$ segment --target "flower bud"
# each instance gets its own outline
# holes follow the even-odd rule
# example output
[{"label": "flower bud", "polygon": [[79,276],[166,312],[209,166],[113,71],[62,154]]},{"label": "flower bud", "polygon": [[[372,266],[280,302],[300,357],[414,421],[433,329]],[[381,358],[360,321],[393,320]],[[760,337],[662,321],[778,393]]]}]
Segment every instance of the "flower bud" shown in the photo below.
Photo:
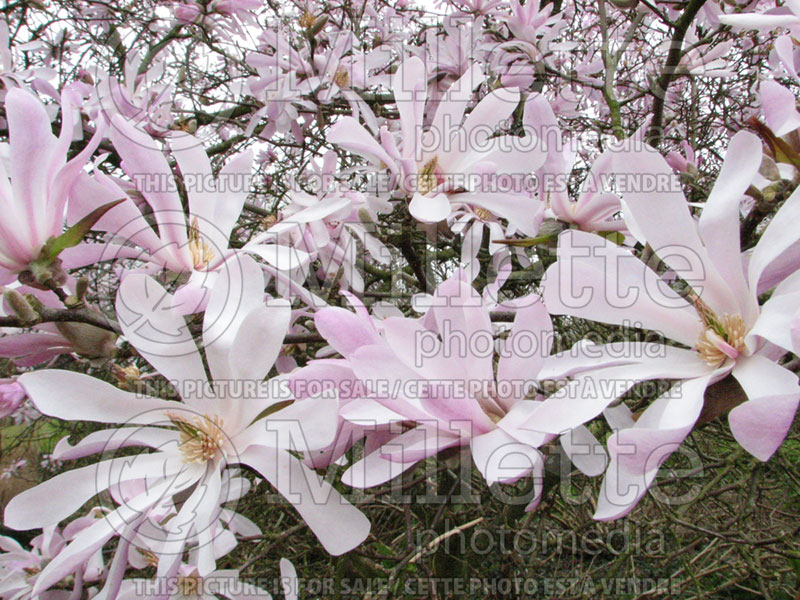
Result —
[{"label": "flower bud", "polygon": [[6,289],[3,294],[3,298],[23,324],[30,325],[37,323],[39,320],[39,316],[25,297],[17,291],[13,289]]},{"label": "flower bud", "polygon": [[[116,353],[116,344],[117,335],[112,332],[90,324],[77,322],[57,322],[55,324],[58,330],[72,345],[76,353],[86,358],[109,358]],[[102,315],[98,309],[92,307],[88,309],[97,314]]]}]

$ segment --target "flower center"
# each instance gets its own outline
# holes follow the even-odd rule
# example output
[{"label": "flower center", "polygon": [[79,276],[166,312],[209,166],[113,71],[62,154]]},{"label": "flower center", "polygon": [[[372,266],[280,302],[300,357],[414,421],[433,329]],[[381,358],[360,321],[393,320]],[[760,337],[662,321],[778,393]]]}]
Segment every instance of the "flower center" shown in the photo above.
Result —
[{"label": "flower center", "polygon": [[419,171],[417,185],[419,194],[425,195],[438,186],[439,182],[438,178],[436,174],[436,169],[438,165],[438,156],[433,156]]},{"label": "flower center", "polygon": [[195,573],[184,576],[179,576],[176,581],[176,587],[180,597],[189,598],[199,598],[202,594],[203,580]]},{"label": "flower center", "polygon": [[473,209],[475,213],[481,220],[487,221],[491,219],[492,214],[486,209],[481,207],[477,207]]},{"label": "flower center", "polygon": [[212,417],[208,415],[196,416],[192,419],[180,415],[170,414],[169,418],[179,431],[179,446],[185,463],[204,463],[214,458],[224,443],[225,435],[222,429],[222,421],[216,414]]},{"label": "flower center", "polygon": [[334,83],[341,88],[348,87],[350,84],[350,78],[348,73],[346,69],[342,68],[337,70],[333,78]]},{"label": "flower center", "polygon": [[302,14],[299,19],[299,23],[301,27],[308,29],[314,25],[316,18],[313,14],[306,10]]},{"label": "flower center", "polygon": [[148,566],[157,567],[159,562],[157,557],[152,551],[145,549],[141,548],[137,548],[138,553],[144,558]]},{"label": "flower center", "polygon": [[725,314],[722,318],[715,317],[704,321],[707,327],[699,336],[696,346],[698,352],[703,360],[710,366],[717,367],[724,363],[728,358],[735,359],[746,350],[744,341],[747,331],[745,323],[741,316]]},{"label": "flower center", "polygon": [[193,220],[189,229],[189,247],[193,265],[195,270],[204,270],[213,259],[215,255],[211,248],[202,238],[199,231],[199,224],[196,216]]}]

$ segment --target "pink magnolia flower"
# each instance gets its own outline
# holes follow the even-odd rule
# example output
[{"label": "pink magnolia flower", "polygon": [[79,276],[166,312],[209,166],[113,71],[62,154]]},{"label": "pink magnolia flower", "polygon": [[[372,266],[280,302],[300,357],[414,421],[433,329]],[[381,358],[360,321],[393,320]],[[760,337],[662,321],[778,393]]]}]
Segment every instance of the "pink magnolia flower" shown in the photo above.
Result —
[{"label": "pink magnolia flower", "polygon": [[182,317],[170,308],[174,299],[151,277],[133,273],[122,282],[115,305],[126,338],[155,369],[176,386],[181,402],[128,393],[87,375],[69,371],[42,370],[24,374],[19,380],[38,409],[51,417],[127,425],[93,433],[69,449],[69,459],[131,446],[150,448],[153,452],[104,460],[96,464],[62,473],[14,497],[6,507],[5,525],[19,530],[56,524],[104,489],[144,480],[147,486],[84,532],[47,565],[37,581],[34,592],[42,591],[71,571],[86,555],[117,535],[128,541],[154,506],[183,491],[188,495],[175,516],[166,523],[167,536],[157,553],[159,576],[174,576],[188,541],[196,535],[198,572],[202,577],[215,569],[213,536],[225,496],[221,487],[227,468],[245,463],[273,484],[297,509],[328,551],[338,555],[358,545],[370,531],[367,518],[288,452],[325,448],[335,435],[338,404],[334,399],[307,398],[297,403],[277,385],[264,380],[278,354],[289,322],[290,308],[285,300],[264,301],[264,281],[261,269],[252,259],[241,257],[241,277],[227,277],[213,291],[203,322],[204,349],[213,380],[208,379],[201,357]]},{"label": "pink magnolia flower", "polygon": [[[118,598],[129,593],[133,584],[142,595],[176,592],[175,586],[184,575],[192,574],[197,577],[202,557],[199,549],[209,547],[214,560],[218,560],[231,552],[238,544],[236,535],[249,536],[260,535],[261,531],[252,521],[228,508],[219,508],[217,520],[210,524],[208,530],[189,532],[186,540],[188,564],[181,564],[173,576],[157,576],[151,580],[136,579],[132,581],[124,579],[128,567],[139,570],[158,566],[159,556],[164,552],[172,552],[169,528],[164,525],[177,515],[179,509],[169,495],[163,495],[159,502],[148,508],[140,519],[136,519],[131,527],[122,533],[115,549],[101,588],[93,597],[102,598]],[[250,481],[240,476],[238,469],[227,469],[222,474],[219,491],[219,503],[229,506],[235,503],[251,489]],[[112,497],[119,505],[127,504],[147,490],[148,480],[125,481],[109,490]],[[61,457],[76,456],[83,452],[80,448],[69,446],[66,438],[59,443]],[[80,544],[92,543],[91,534],[87,532],[77,540]],[[95,518],[103,518],[111,511],[107,509]],[[69,528],[79,523],[79,519],[70,523]],[[102,549],[96,551],[102,556]]]},{"label": "pink magnolia flower", "polygon": [[[318,327],[345,357],[348,365],[361,383],[362,397],[352,400],[341,408],[342,417],[357,427],[388,428],[392,438],[378,446],[369,444],[366,456],[343,473],[343,482],[358,488],[382,484],[420,461],[449,448],[469,448],[476,466],[490,484],[498,481],[509,483],[533,473],[536,488],[528,508],[535,507],[540,497],[543,460],[539,448],[558,437],[521,428],[538,406],[536,377],[552,345],[552,327],[545,307],[536,299],[519,309],[509,337],[502,346],[496,373],[493,365],[495,343],[488,311],[462,271],[438,286],[426,320],[392,317],[382,320],[380,334],[364,325],[355,328],[356,317],[347,311],[326,309],[318,314]],[[579,427],[561,438],[563,447],[581,469],[597,475],[605,468],[605,453],[587,429]],[[525,354],[519,350],[520,344],[529,349]],[[413,423],[405,428],[397,426],[402,423]]]},{"label": "pink magnolia flower", "polygon": [[[189,199],[188,215],[184,210],[176,185],[176,177],[155,141],[119,116],[115,116],[110,137],[122,159],[122,166],[134,183],[131,194],[144,197],[139,207],[132,199],[111,209],[95,226],[96,230],[109,232],[112,237],[107,243],[83,244],[66,253],[73,265],[123,258],[136,258],[148,262],[144,272],[156,273],[162,269],[181,277],[175,307],[187,314],[202,311],[221,270],[237,252],[228,243],[248,193],[252,156],[248,150],[230,160],[215,179],[208,158],[199,140],[189,134],[176,134],[171,137],[171,151],[177,162]],[[103,203],[110,198],[126,198],[125,184],[96,171],[93,177],[85,176],[78,181],[71,197],[72,206],[79,211]],[[287,248],[273,245],[249,244],[242,250],[263,257],[268,263],[267,270],[298,268],[308,261],[308,255]],[[146,212],[152,212],[158,231],[150,225],[145,217]]]},{"label": "pink magnolia flower", "polygon": [[[630,511],[654,478],[659,466],[690,432],[704,406],[705,387],[731,374],[748,398],[730,411],[728,418],[732,433],[741,446],[760,460],[767,460],[781,444],[791,424],[800,398],[797,377],[774,361],[792,348],[789,307],[800,301],[800,279],[788,278],[784,289],[760,306],[758,285],[770,264],[800,237],[794,223],[800,216],[800,192],[793,193],[765,230],[745,268],[739,245],[739,203],[760,165],[761,143],[754,135],[741,131],[732,139],[717,181],[708,197],[699,222],[695,222],[673,173],[662,157],[654,151],[624,149],[614,153],[614,169],[619,185],[624,185],[623,212],[631,233],[642,243],[648,243],[654,251],[691,290],[680,295],[627,250],[594,236],[573,230],[560,236],[557,263],[549,268],[544,278],[544,298],[551,312],[653,330],[683,346],[630,342],[623,358],[606,355],[583,361],[582,367],[594,369],[579,374],[533,413],[528,426],[554,434],[598,415],[637,382],[657,378],[682,380],[682,384],[649,406],[639,419],[611,437],[608,444],[612,459],[603,495],[598,503],[597,518],[615,518]],[[602,393],[585,394],[588,384]],[[602,387],[603,380],[617,384]],[[559,375],[576,375],[563,370]]]},{"label": "pink magnolia flower", "polygon": [[172,111],[173,99],[175,88],[167,69],[165,60],[155,58],[143,72],[139,72],[144,57],[143,53],[133,50],[126,57],[124,65],[124,78],[111,75],[97,67],[91,68],[84,73],[85,80],[78,79],[67,86],[71,91],[84,100],[83,108],[92,119],[109,123],[117,113],[154,137],[162,138],[169,134],[175,121]]},{"label": "pink magnolia flower", "polygon": [[687,35],[684,41],[685,50],[678,65],[678,70],[696,76],[729,78],[733,76],[733,72],[729,68],[729,64],[725,57],[729,54],[733,45],[732,41],[722,42],[711,48],[701,43],[696,30],[692,30]]},{"label": "pink magnolia flower", "polygon": [[537,170],[540,197],[547,202],[549,216],[588,232],[626,231],[625,222],[617,216],[620,211],[620,201],[617,194],[603,191],[608,185],[612,156],[608,150],[594,160],[576,201],[570,199],[568,185],[576,154],[571,148],[569,140],[565,140],[551,105],[545,97],[537,94],[530,97],[526,103],[525,125],[538,136],[547,152],[547,159]]},{"label": "pink magnolia flower", "polygon": [[[358,245],[362,245],[372,260],[387,265],[391,257],[389,250],[373,233],[374,228],[368,225],[376,222],[378,213],[391,212],[391,206],[374,198],[340,185],[336,182],[337,156],[333,151],[324,155],[322,166],[310,173],[310,187],[316,188],[314,195],[303,191],[295,181],[294,190],[288,193],[288,203],[281,211],[279,221],[264,232],[253,237],[249,245],[262,245],[268,242],[297,249],[303,255],[308,255],[320,263],[317,276],[321,282],[331,281],[338,276],[340,287],[361,293],[364,289],[364,282],[356,266],[356,261],[362,257]],[[297,272],[298,280],[303,273]]]},{"label": "pink magnolia flower", "polygon": [[426,31],[424,47],[425,63],[429,71],[436,72],[438,76],[428,84],[429,97],[427,111],[431,113],[435,112],[439,102],[446,97],[448,89],[461,77],[472,70],[474,65],[485,61],[491,49],[491,40],[484,30],[484,18],[467,19],[456,14],[451,14],[443,17],[440,30],[430,29]]},{"label": "pink magnolia flower", "polygon": [[242,34],[247,26],[252,26],[257,24],[256,18],[252,11],[256,10],[263,5],[259,0],[212,0],[208,2],[198,2],[194,0],[182,0],[172,3],[175,17],[178,22],[186,24],[196,23],[210,29],[219,29],[225,34]]},{"label": "pink magnolia flower", "polygon": [[6,417],[15,413],[25,399],[26,395],[20,384],[14,379],[8,378],[0,379],[0,418]]},{"label": "pink magnolia flower", "polygon": [[499,7],[503,4],[502,0],[439,0],[439,6],[451,6],[457,9],[456,14],[463,15],[491,15],[499,12]]},{"label": "pink magnolia flower", "polygon": [[72,108],[66,95],[62,101],[62,128],[58,139],[51,132],[50,117],[41,102],[29,92],[16,88],[8,91],[4,100],[9,131],[10,172],[0,166],[0,195],[4,208],[4,215],[0,227],[0,285],[11,282],[36,259],[47,240],[63,233],[64,214],[70,189],[102,137],[101,128],[82,151],[70,160],[66,160],[73,133]]},{"label": "pink magnolia flower", "polygon": [[[534,138],[518,138],[509,135],[495,136],[490,135],[510,117],[519,102],[517,90],[497,89],[481,100],[469,114],[464,116],[474,87],[485,79],[476,65],[454,84],[440,103],[428,127],[424,125],[427,78],[425,66],[419,58],[409,58],[402,63],[391,82],[400,118],[400,141],[385,127],[381,128],[378,141],[353,117],[344,117],[337,121],[328,134],[329,141],[365,158],[381,170],[388,170],[396,192],[410,198],[409,212],[422,223],[436,223],[470,211],[482,221],[489,222],[497,217],[508,219],[509,227],[534,236],[541,220],[540,205],[518,180],[532,173],[544,160],[545,154]],[[505,176],[511,182],[503,185]]]},{"label": "pink magnolia flower", "polygon": [[239,580],[239,571],[235,569],[220,569],[201,576],[195,566],[190,564],[181,564],[174,577],[168,580],[137,578],[130,578],[122,581],[116,600],[137,600],[141,598],[160,600],[166,597],[175,599],[192,598],[199,600],[215,600],[222,598],[233,600],[240,598],[253,598],[257,600],[271,600],[271,595],[263,588]]},{"label": "pink magnolia flower", "polygon": [[98,510],[93,508],[89,515],[74,520],[60,530],[57,525],[51,525],[44,528],[42,533],[31,540],[30,549],[26,549],[11,537],[0,536],[0,598],[23,600],[29,598],[40,598],[44,600],[56,600],[67,597],[79,597],[83,589],[84,582],[97,581],[103,573],[104,569],[102,554],[98,552],[89,554],[84,561],[76,565],[70,574],[75,575],[72,594],[65,590],[47,590],[48,586],[39,594],[34,593],[42,571],[48,563],[62,552],[66,544],[81,531],[97,520]]},{"label": "pink magnolia flower", "polygon": [[288,380],[293,393],[299,400],[317,393],[335,393],[339,400],[340,411],[336,436],[329,446],[306,455],[306,463],[315,468],[322,468],[341,460],[345,453],[358,441],[364,439],[367,452],[373,451],[391,439],[393,435],[388,425],[366,424],[362,425],[345,419],[341,413],[351,402],[359,400],[366,392],[365,386],[359,379],[348,360],[353,352],[363,346],[381,343],[382,319],[376,318],[357,297],[347,291],[342,293],[356,312],[344,308],[328,306],[317,311],[313,317],[317,331],[330,343],[330,351],[340,354],[343,358],[320,358],[328,354],[323,350],[317,353],[317,358],[289,375]]},{"label": "pink magnolia flower", "polygon": [[527,42],[536,45],[542,37],[547,42],[562,27],[558,27],[562,18],[561,14],[553,15],[554,5],[546,5],[543,9],[540,0],[530,0],[523,5],[517,0],[512,0],[510,4],[512,14],[505,19],[509,30],[517,41]]}]

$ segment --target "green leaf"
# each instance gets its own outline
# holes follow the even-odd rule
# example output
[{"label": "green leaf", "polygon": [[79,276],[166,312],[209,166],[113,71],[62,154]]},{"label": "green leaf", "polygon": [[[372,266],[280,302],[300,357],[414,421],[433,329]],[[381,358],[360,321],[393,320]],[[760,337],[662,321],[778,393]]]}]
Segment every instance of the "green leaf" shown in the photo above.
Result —
[{"label": "green leaf", "polygon": [[83,238],[104,215],[108,211],[123,202],[126,199],[120,199],[115,201],[105,204],[97,208],[85,216],[81,220],[57,237],[51,237],[45,244],[42,249],[39,257],[36,262],[48,265],[54,261],[63,250],[77,245],[81,242]]},{"label": "green leaf", "polygon": [[601,236],[618,245],[622,245],[624,243],[625,237],[624,235],[617,231],[606,231],[604,232],[596,232]]}]

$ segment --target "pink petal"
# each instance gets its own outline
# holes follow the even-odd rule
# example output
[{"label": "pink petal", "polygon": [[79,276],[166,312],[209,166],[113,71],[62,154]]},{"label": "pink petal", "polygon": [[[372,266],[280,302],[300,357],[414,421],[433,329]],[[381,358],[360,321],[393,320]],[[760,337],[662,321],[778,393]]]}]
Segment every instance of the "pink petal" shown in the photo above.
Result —
[{"label": "pink petal", "polygon": [[120,325],[126,338],[155,369],[170,381],[182,381],[205,382],[207,377],[194,340],[183,317],[172,309],[174,298],[153,278],[143,274],[133,273],[124,278],[118,291],[115,306]]},{"label": "pink petal", "polygon": [[78,372],[63,370],[41,370],[23,374],[18,380],[24,388],[38,410],[46,415],[70,421],[78,421],[82,420],[105,423],[134,424],[144,425],[166,422],[165,412],[182,407],[179,403],[126,392],[106,382]]},{"label": "pink petal", "polygon": [[423,195],[416,191],[409,205],[409,211],[414,218],[424,223],[436,223],[444,220],[448,218],[451,212],[451,206],[450,202],[445,194]]},{"label": "pink petal", "polygon": [[551,313],[569,315],[614,324],[624,324],[653,330],[691,347],[695,344],[704,327],[695,310],[641,261],[627,250],[599,236],[575,230],[563,232],[559,237],[558,261],[547,270],[543,282],[545,304]]},{"label": "pink petal", "polygon": [[697,224],[691,214],[676,176],[660,154],[647,145],[631,150],[635,143],[628,139],[623,145],[623,150],[614,152],[613,163],[618,185],[623,186],[624,219],[633,233],[643,237],[640,242],[648,242],[658,256],[679,274],[688,280],[706,303],[720,314],[735,314],[738,310],[734,295],[715,267],[698,234]]},{"label": "pink petal", "polygon": [[476,466],[486,480],[487,484],[491,485],[496,482],[511,483],[518,480],[533,470],[538,463],[543,462],[540,453],[534,448],[516,441],[500,429],[496,429],[482,435],[474,437],[470,440],[472,456]]},{"label": "pink petal", "polygon": [[728,417],[731,430],[738,443],[751,454],[761,461],[767,461],[782,444],[792,424],[800,399],[800,393],[780,396],[764,396],[747,401],[731,410]]},{"label": "pink petal", "polygon": [[701,237],[715,266],[739,301],[739,313],[744,317],[746,322],[752,322],[757,313],[756,299],[748,288],[744,274],[739,241],[740,219],[740,204],[745,192],[756,175],[760,166],[761,142],[758,137],[748,131],[739,131],[731,140],[722,167],[712,190],[707,199],[698,225]]},{"label": "pink petal", "polygon": [[265,454],[252,448],[241,456],[241,461],[255,469],[277,489],[298,511],[305,522],[330,554],[339,555],[351,550],[360,544],[369,534],[370,522],[360,511],[347,501],[333,488],[298,460],[285,452]]},{"label": "pink petal", "polygon": [[362,346],[380,343],[380,339],[372,324],[348,310],[338,307],[329,307],[319,310],[314,316],[314,321],[318,331],[340,355],[347,357]]}]

